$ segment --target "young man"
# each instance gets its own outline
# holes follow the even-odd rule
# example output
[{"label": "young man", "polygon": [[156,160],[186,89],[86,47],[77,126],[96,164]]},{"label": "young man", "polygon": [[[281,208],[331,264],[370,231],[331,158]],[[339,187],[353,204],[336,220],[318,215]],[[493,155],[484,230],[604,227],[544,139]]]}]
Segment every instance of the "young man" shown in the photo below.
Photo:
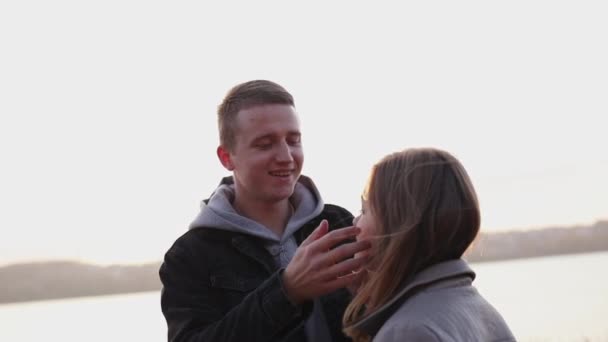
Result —
[{"label": "young man", "polygon": [[369,248],[369,243],[354,241],[359,228],[350,227],[353,217],[346,209],[324,203],[312,180],[300,174],[303,162],[303,154],[300,127],[292,96],[281,86],[270,81],[258,80],[239,84],[229,91],[218,110],[220,141],[217,154],[221,164],[233,175],[223,179],[210,198],[204,201],[202,209],[186,233],[179,238],[167,252],[159,273],[163,286],[161,298],[162,311],[167,321],[169,341],[335,341],[348,340],[341,330],[341,318],[351,296],[343,289],[357,280],[357,272],[366,258],[352,258],[354,254]]}]

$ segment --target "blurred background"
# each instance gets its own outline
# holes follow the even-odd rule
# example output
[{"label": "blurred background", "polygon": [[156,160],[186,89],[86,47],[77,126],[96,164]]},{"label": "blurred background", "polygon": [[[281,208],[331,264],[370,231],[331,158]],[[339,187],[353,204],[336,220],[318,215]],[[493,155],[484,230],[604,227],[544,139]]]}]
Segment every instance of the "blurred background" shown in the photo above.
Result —
[{"label": "blurred background", "polygon": [[0,340],[37,341],[41,339],[165,341],[166,326],[160,310],[157,270],[165,252],[196,215],[200,201],[209,196],[226,172],[214,156],[218,141],[215,109],[231,86],[252,79],[270,79],[283,85],[293,94],[302,123],[305,158],[304,173],[315,180],[326,202],[340,204],[356,214],[369,169],[383,155],[409,147],[432,146],[448,150],[462,161],[478,191],[482,212],[482,235],[468,256],[478,274],[475,285],[501,312],[520,341],[608,341],[608,276],[605,271],[608,265],[608,158],[605,119],[608,109],[608,5],[603,1],[442,1],[415,3],[350,1],[290,3],[276,1],[207,3],[122,0],[101,2],[25,0],[0,2],[0,294]]}]

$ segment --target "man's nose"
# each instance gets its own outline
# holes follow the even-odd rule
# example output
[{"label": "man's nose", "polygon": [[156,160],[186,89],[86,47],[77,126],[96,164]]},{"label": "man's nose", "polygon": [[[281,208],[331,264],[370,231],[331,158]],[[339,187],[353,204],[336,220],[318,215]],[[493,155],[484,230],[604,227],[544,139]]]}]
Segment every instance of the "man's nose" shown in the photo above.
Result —
[{"label": "man's nose", "polygon": [[283,142],[283,143],[279,144],[278,149],[276,156],[277,161],[284,162],[289,162],[293,161],[293,158],[291,148],[287,143]]}]

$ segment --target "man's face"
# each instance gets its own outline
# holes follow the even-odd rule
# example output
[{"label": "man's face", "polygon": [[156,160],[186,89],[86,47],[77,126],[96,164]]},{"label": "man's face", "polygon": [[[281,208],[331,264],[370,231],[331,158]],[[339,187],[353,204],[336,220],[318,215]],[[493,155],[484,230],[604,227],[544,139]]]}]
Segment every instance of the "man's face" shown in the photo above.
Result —
[{"label": "man's face", "polygon": [[233,151],[229,154],[234,174],[236,193],[240,200],[253,201],[276,202],[289,198],[292,194],[296,183],[300,175],[303,162],[303,154],[299,121],[293,106],[278,104],[256,106],[239,111],[236,120],[235,143]]}]

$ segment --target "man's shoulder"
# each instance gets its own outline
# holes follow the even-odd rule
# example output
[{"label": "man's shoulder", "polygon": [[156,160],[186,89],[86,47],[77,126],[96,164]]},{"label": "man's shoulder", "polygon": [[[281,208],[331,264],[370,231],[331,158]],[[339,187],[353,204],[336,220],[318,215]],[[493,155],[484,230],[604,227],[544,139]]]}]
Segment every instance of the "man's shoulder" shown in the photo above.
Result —
[{"label": "man's shoulder", "polygon": [[342,207],[332,204],[325,204],[321,213],[304,224],[299,230],[296,236],[299,244],[302,241],[320,224],[322,220],[327,220],[329,225],[329,230],[331,230],[346,227],[352,225],[353,219],[353,215],[347,210]]},{"label": "man's shoulder", "polygon": [[340,206],[333,204],[325,204],[322,212],[319,216],[319,222],[323,219],[327,219],[331,227],[336,228],[346,227],[351,225],[354,217],[351,212],[344,208]]},{"label": "man's shoulder", "polygon": [[210,250],[225,244],[230,244],[233,238],[239,234],[234,232],[226,231],[209,227],[199,227],[190,229],[177,238],[167,253],[184,252],[191,254],[193,253],[198,254],[204,251]]},{"label": "man's shoulder", "polygon": [[324,206],[323,212],[337,213],[341,214],[350,215],[352,216],[351,212],[344,208],[344,207],[334,204],[329,203],[325,203]]}]

